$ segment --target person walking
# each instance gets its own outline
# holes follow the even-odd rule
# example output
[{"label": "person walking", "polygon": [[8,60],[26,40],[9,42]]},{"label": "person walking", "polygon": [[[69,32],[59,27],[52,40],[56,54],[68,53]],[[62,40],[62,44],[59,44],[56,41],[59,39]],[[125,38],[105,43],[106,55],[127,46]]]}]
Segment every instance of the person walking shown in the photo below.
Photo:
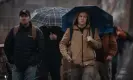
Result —
[{"label": "person walking", "polygon": [[51,76],[51,79],[54,80],[60,80],[61,76],[60,72],[61,62],[62,56],[59,49],[59,43],[63,35],[63,32],[62,32],[60,27],[58,26],[41,26],[40,28],[44,35],[45,40],[44,40],[46,44],[45,43],[46,54],[44,56],[42,60],[42,63],[38,66],[38,70],[37,74],[38,78],[37,80],[48,80],[49,76]]},{"label": "person walking", "polygon": [[123,57],[124,52],[123,51],[125,47],[125,45],[128,41],[128,43],[132,43],[133,42],[133,38],[129,33],[125,31],[121,28],[117,26],[114,26],[115,30],[115,36],[117,41],[118,47],[117,53],[116,54],[113,58],[112,63],[112,80],[116,80],[116,79],[119,74],[120,70],[123,65],[123,61],[124,63],[123,59],[124,55]]},{"label": "person walking", "polygon": [[[98,72],[96,68],[95,57],[95,49],[101,48],[101,41],[98,33],[98,29],[96,27],[93,33],[93,30],[91,30],[92,26],[90,26],[89,15],[87,12],[83,11],[78,13],[77,14],[73,23],[73,24],[72,28],[68,28],[65,33],[60,43],[60,45],[59,47],[61,52],[63,56],[68,62],[72,63],[71,68],[71,79],[69,80],[100,80]],[[69,44],[70,46],[68,47]],[[70,44],[69,43],[70,41]]]},{"label": "person walking", "polygon": [[6,38],[4,45],[5,45],[4,48],[5,54],[6,54],[9,61],[13,66],[12,73],[12,80],[35,80],[36,78],[36,74],[37,66],[40,62],[41,60],[40,58],[43,53],[44,55],[44,39],[43,34],[40,29],[39,29],[33,25],[32,24],[30,20],[30,12],[27,10],[24,9],[20,11],[19,16],[20,20],[20,24],[12,28],[9,33],[7,37]]},{"label": "person walking", "polygon": [[111,63],[113,58],[116,54],[117,50],[117,45],[116,38],[114,33],[107,33],[109,34],[105,34],[101,35],[102,47],[101,49],[96,50],[96,59],[99,72],[101,79],[102,80],[111,80],[112,76],[112,69],[111,71],[112,68]]}]

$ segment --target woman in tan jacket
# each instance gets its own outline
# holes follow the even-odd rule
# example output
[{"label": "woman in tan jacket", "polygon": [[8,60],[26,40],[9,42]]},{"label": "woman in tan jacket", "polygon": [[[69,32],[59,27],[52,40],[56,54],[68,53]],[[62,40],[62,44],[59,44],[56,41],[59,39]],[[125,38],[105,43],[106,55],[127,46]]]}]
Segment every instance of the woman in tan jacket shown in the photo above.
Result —
[{"label": "woman in tan jacket", "polygon": [[[99,80],[99,75],[96,68],[95,57],[96,57],[95,54],[95,49],[101,48],[101,42],[100,38],[98,34],[98,30],[96,27],[94,33],[93,32],[91,29],[91,27],[89,23],[90,23],[89,20],[89,16],[87,12],[81,12],[77,14],[74,21],[72,31],[73,29],[72,37],[70,37],[70,32],[71,32],[70,28],[67,29],[60,43],[60,50],[64,58],[73,64],[73,66],[71,66],[71,80]],[[68,48],[68,46],[70,42],[70,46]]]}]

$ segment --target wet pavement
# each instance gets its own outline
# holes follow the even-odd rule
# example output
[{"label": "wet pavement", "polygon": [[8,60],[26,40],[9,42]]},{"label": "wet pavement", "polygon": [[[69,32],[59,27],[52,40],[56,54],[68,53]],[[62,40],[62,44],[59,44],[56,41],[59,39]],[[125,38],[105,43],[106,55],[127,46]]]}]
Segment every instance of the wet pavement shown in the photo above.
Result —
[{"label": "wet pavement", "polygon": [[133,55],[128,65],[126,73],[123,79],[121,80],[133,80]]},{"label": "wet pavement", "polygon": [[127,50],[125,50],[123,57],[123,63],[118,74],[117,75],[116,80],[133,80],[133,44],[131,44],[130,48],[128,44],[127,46],[128,46]]}]

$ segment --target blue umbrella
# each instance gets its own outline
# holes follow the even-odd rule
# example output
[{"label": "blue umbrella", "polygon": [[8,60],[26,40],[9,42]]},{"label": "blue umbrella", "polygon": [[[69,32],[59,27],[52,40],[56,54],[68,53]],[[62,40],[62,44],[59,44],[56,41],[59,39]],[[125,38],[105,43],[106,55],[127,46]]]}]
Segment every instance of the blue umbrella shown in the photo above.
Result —
[{"label": "blue umbrella", "polygon": [[[88,13],[89,15],[89,16],[91,27],[96,27],[100,28],[105,26],[109,26],[107,25],[112,26],[113,26],[113,17],[109,14],[100,8],[96,6],[77,6],[79,7],[75,7],[72,9],[62,17],[62,28],[64,32],[67,28],[72,27],[73,23],[73,21],[75,17],[78,12],[83,12],[84,11]],[[100,30],[103,31],[105,30]],[[104,29],[103,27],[102,29]],[[108,30],[107,31],[108,33]]]},{"label": "blue umbrella", "polygon": [[115,29],[116,28],[112,27],[112,25],[108,24],[104,26],[99,28],[99,35],[101,36],[105,34],[112,33],[116,32],[115,31]]}]

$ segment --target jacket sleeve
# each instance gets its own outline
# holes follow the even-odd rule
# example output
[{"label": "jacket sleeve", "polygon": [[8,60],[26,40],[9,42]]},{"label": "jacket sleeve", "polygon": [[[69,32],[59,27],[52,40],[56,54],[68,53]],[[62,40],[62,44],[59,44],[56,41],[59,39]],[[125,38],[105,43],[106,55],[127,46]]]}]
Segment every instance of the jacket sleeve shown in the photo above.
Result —
[{"label": "jacket sleeve", "polygon": [[64,58],[67,58],[69,56],[67,52],[67,48],[68,50],[67,46],[69,42],[70,38],[70,29],[67,29],[61,41],[60,42],[59,46],[60,50],[61,53]]},{"label": "jacket sleeve", "polygon": [[108,54],[114,56],[116,55],[117,51],[117,43],[116,38],[112,33],[109,37],[109,50]]},{"label": "jacket sleeve", "polygon": [[126,36],[126,40],[131,41],[129,42],[133,42],[133,37],[127,32],[125,32]]},{"label": "jacket sleeve", "polygon": [[5,40],[4,45],[4,51],[7,57],[8,61],[12,64],[13,64],[13,57],[14,43],[14,37],[13,30],[15,29],[12,28],[8,34]]},{"label": "jacket sleeve", "polygon": [[103,46],[102,45],[100,37],[98,31],[97,27],[95,30],[94,37],[94,39],[90,42],[94,43],[92,44],[94,48],[99,49]]},{"label": "jacket sleeve", "polygon": [[44,49],[45,45],[44,41],[45,43],[43,34],[41,30],[37,28],[37,38],[36,36],[37,43],[37,47],[39,54],[38,54],[40,58],[41,58],[43,54],[45,54],[44,50],[45,51]]},{"label": "jacket sleeve", "polygon": [[102,37],[102,46],[105,54],[106,53],[107,54],[109,50],[109,34],[104,34]]}]

